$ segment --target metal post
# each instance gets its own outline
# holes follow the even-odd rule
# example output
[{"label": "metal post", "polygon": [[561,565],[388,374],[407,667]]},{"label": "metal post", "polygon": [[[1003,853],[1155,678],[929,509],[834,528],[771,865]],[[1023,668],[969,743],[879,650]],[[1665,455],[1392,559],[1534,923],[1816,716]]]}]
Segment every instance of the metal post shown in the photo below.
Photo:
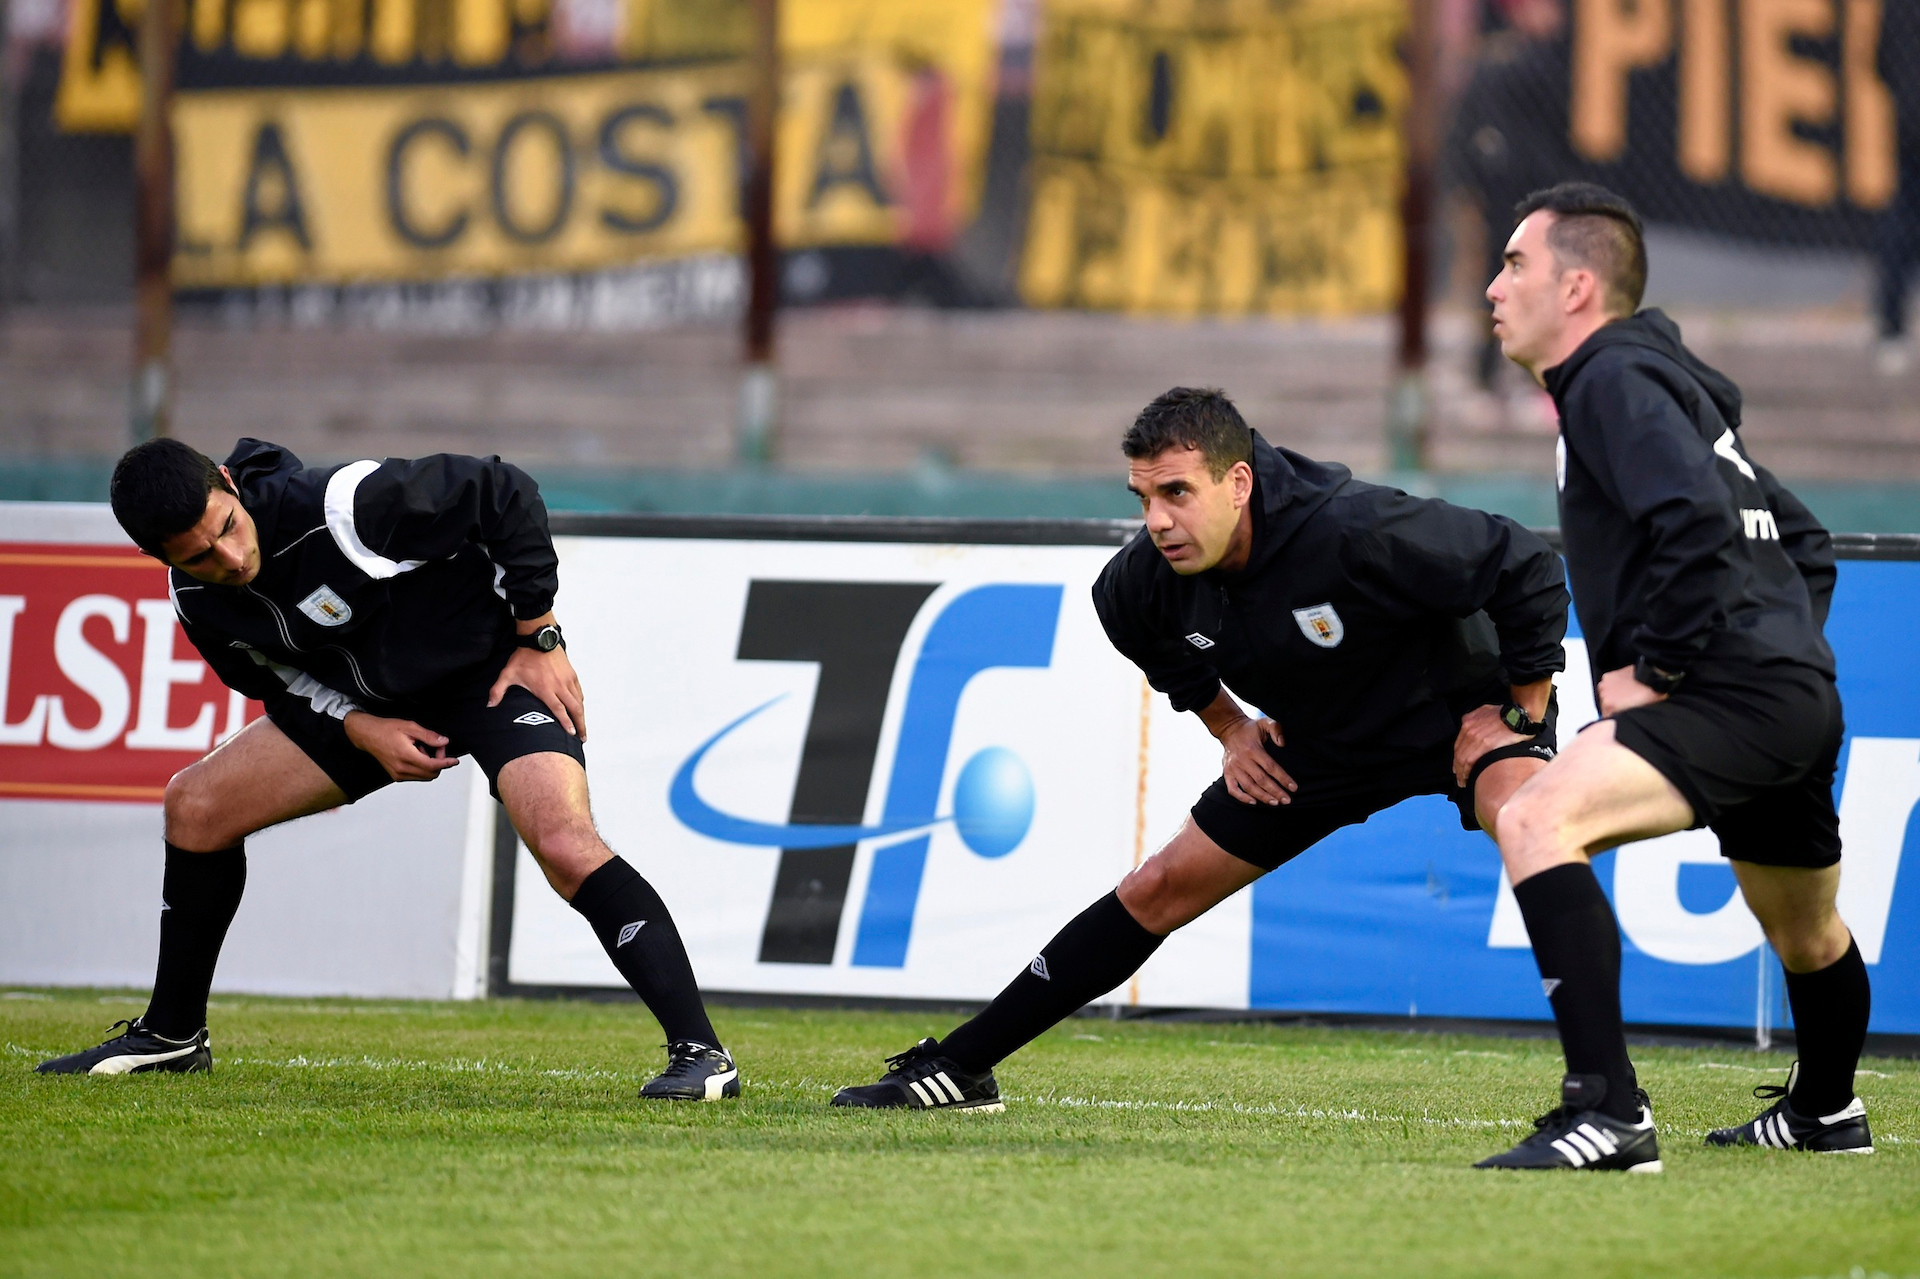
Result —
[{"label": "metal post", "polygon": [[141,111],[135,142],[136,227],[135,242],[135,358],[131,396],[131,431],[135,442],[168,434],[171,373],[172,294],[170,272],[174,243],[174,160],[171,114],[179,24],[178,0],[146,0],[138,38],[142,85]]},{"label": "metal post", "polygon": [[780,81],[778,0],[751,0],[753,31],[746,121],[747,165],[742,194],[742,211],[747,237],[748,296],[744,322],[744,371],[740,388],[737,419],[737,453],[742,462],[761,465],[774,457],[777,420],[775,346],[779,261],[773,210],[776,132]]},{"label": "metal post", "polygon": [[19,166],[16,66],[9,33],[8,4],[0,0],[0,317],[4,317],[14,299],[17,287]]},{"label": "metal post", "polygon": [[1436,0],[1408,0],[1408,24],[1405,41],[1408,82],[1408,96],[1403,134],[1406,154],[1402,208],[1404,271],[1400,308],[1397,367],[1388,410],[1387,441],[1390,464],[1395,471],[1424,470],[1428,463],[1428,430],[1431,407],[1426,375],[1432,208],[1439,111]]}]

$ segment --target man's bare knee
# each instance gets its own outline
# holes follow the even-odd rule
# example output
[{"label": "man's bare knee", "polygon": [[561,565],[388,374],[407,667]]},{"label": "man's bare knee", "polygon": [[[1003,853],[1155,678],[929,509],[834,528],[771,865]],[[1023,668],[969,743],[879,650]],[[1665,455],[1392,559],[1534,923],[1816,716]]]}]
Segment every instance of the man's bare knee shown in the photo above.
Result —
[{"label": "man's bare knee", "polygon": [[1164,935],[1186,921],[1176,918],[1177,910],[1171,879],[1162,860],[1156,856],[1139,865],[1123,879],[1116,891],[1121,902],[1136,921],[1149,931]]},{"label": "man's bare knee", "polygon": [[1582,851],[1567,846],[1561,815],[1553,798],[1523,786],[1501,808],[1496,819],[1495,836],[1511,882],[1517,883],[1557,865],[1582,859]]},{"label": "man's bare knee", "polygon": [[221,826],[219,804],[197,766],[190,766],[170,778],[163,800],[165,839],[176,847],[197,852],[210,852],[231,846],[239,836],[230,836]]}]

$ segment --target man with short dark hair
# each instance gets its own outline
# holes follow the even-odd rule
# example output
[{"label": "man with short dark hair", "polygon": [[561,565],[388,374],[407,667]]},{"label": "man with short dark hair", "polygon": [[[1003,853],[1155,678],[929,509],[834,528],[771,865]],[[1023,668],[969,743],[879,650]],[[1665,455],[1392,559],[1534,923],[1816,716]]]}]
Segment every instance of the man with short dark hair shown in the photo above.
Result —
[{"label": "man with short dark hair", "polygon": [[[1194,711],[1224,747],[1223,771],[1169,843],[1063,929],[983,1012],[939,1041],[930,1038],[894,1058],[877,1084],[840,1090],[835,1106],[1002,1110],[993,1066],[1048,1028],[1128,979],[1169,934],[1334,832],[1417,795],[1447,794],[1466,829],[1490,829],[1504,801],[1554,753],[1553,673],[1561,669],[1567,598],[1558,556],[1513,521],[1354,480],[1348,471],[1268,445],[1218,390],[1173,389],[1145,408],[1122,442],[1146,524],[1103,570],[1092,596],[1108,638],[1179,711]],[[1234,693],[1262,712],[1249,719]]]},{"label": "man with short dark hair", "polygon": [[166,856],[158,968],[148,1010],[99,1047],[41,1063],[41,1073],[119,1074],[210,1069],[207,1000],[219,951],[245,886],[245,837],[279,823],[353,802],[394,781],[430,781],[471,753],[555,890],[589,922],[616,967],[659,1019],[669,1041],[669,1068],[642,1088],[642,1098],[712,1100],[739,1095],[738,1072],[711,1027],[674,921],[654,889],[597,836],[587,800],[584,699],[553,612],[559,566],[536,484],[501,460],[449,455],[308,469],[280,446],[243,439],[223,466],[174,439],[137,445],[118,462],[109,489],[115,516],[138,547],[170,566],[170,594],[185,634],[226,685],[266,704],[268,714],[171,779],[164,798]]},{"label": "man with short dark hair", "polygon": [[1776,1102],[1750,1123],[1709,1133],[1708,1144],[1872,1153],[1871,1133],[1852,1082],[1868,1023],[1870,988],[1861,954],[1834,908],[1841,850],[1832,789],[1843,730],[1833,656],[1821,633],[1837,574],[1828,533],[1739,443],[1740,391],[1684,347],[1677,327],[1658,310],[1638,311],[1647,268],[1639,220],[1623,199],[1590,184],[1568,183],[1523,201],[1502,272],[1486,290],[1505,352],[1546,387],[1561,413],[1557,485],[1565,552],[1603,716],[1517,791],[1499,815],[1495,831],[1564,1045],[1562,1105],[1541,1118],[1535,1135],[1480,1167],[1660,1170],[1651,1112],[1628,1057],[1619,999],[1620,942],[1616,920],[1590,865],[1591,856],[1624,843],[1705,825],[1716,833],[1747,901],[1782,961],[1801,1054],[1785,1084],[1756,1090]]}]

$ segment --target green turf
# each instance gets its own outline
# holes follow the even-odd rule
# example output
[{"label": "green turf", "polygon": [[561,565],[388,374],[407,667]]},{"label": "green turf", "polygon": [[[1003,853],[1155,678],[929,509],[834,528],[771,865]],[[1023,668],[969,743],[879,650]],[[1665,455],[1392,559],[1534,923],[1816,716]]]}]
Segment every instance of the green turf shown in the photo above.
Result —
[{"label": "green turf", "polygon": [[1868,1159],[1701,1149],[1706,1126],[1749,1117],[1753,1082],[1778,1079],[1787,1062],[1735,1048],[1639,1050],[1662,1126],[1665,1176],[1486,1174],[1468,1165],[1517,1139],[1552,1098],[1560,1062],[1550,1041],[1212,1024],[1068,1022],[1002,1069],[1004,1115],[837,1113],[825,1105],[834,1086],[871,1079],[883,1054],[945,1027],[945,1019],[895,1014],[719,1009],[718,1024],[742,1062],[747,1096],[737,1105],[641,1105],[633,1096],[659,1035],[636,1006],[577,1003],[414,1004],[221,999],[213,1012],[217,1065],[210,1077],[46,1078],[29,1073],[38,1058],[93,1042],[107,1022],[139,1010],[125,995],[11,992],[0,998],[0,1274],[13,1275],[713,1275],[1530,1275],[1831,1276],[1920,1273],[1920,1063],[1871,1059],[1861,1081],[1881,1150]]}]

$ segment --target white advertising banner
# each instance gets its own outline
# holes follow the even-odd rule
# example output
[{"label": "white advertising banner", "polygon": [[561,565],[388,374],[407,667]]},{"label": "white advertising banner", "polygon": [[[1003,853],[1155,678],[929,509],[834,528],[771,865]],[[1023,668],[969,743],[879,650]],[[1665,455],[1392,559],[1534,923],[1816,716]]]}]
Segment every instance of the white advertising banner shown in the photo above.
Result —
[{"label": "white advertising banner", "polygon": [[[1113,547],[568,537],[559,539],[570,650],[588,693],[590,773],[596,817],[610,844],[651,879],[671,906],[704,986],[719,990],[959,1000],[989,999],[1064,921],[1101,895],[1177,824],[1193,794],[1167,805],[1147,785],[1147,757],[1157,715],[1137,672],[1107,645],[1088,592]],[[619,986],[620,979],[594,940],[523,855],[517,862],[508,975],[515,986]],[[1245,925],[1225,993],[1245,1004]]]}]

